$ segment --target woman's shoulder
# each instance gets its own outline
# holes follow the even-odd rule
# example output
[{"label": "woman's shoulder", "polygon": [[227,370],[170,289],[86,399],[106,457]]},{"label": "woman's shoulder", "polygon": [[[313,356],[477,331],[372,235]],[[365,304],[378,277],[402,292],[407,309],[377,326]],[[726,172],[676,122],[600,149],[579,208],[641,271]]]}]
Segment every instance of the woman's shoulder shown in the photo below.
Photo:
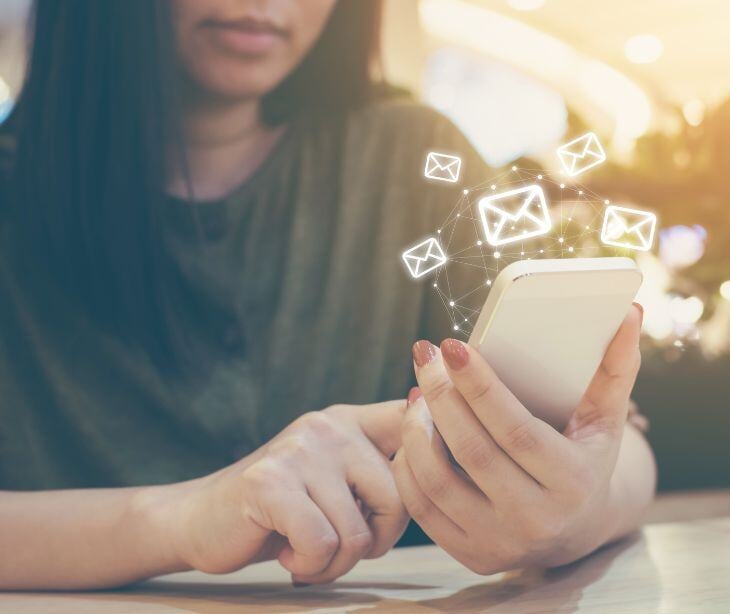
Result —
[{"label": "woman's shoulder", "polygon": [[464,137],[457,127],[445,116],[435,109],[414,99],[409,93],[403,90],[393,90],[388,93],[353,111],[350,115],[348,121],[349,125],[353,127],[359,127],[372,133],[398,138],[402,138],[410,136],[420,139],[438,136],[447,136],[453,139],[460,139]]},{"label": "woman's shoulder", "polygon": [[459,157],[463,162],[465,171],[464,181],[478,183],[488,166],[470,141],[453,122],[439,111],[415,100],[412,96],[402,94],[383,97],[351,112],[346,123],[346,150],[351,160],[371,166],[386,165],[396,172],[399,168],[412,175],[414,168],[421,167],[429,152],[445,153]]}]

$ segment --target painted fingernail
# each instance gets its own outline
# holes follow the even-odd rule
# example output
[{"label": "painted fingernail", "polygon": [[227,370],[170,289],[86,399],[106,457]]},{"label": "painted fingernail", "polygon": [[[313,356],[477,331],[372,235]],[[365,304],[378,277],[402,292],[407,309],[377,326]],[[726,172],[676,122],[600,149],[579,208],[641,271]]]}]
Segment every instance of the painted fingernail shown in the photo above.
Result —
[{"label": "painted fingernail", "polygon": [[436,355],[436,346],[426,340],[420,340],[413,345],[412,352],[414,361],[418,367],[422,367],[430,362]]},{"label": "painted fingernail", "polygon": [[416,402],[422,395],[420,388],[416,386],[411,388],[408,394],[407,399],[407,406],[410,406]]},{"label": "painted fingernail", "polygon": [[447,339],[442,342],[441,347],[442,355],[447,365],[453,370],[458,370],[462,368],[468,363],[469,357],[468,352],[463,343],[454,339]]},{"label": "painted fingernail", "polygon": [[633,302],[633,305],[639,310],[640,314],[640,326],[643,325],[644,312],[644,308],[641,304],[637,302]]}]

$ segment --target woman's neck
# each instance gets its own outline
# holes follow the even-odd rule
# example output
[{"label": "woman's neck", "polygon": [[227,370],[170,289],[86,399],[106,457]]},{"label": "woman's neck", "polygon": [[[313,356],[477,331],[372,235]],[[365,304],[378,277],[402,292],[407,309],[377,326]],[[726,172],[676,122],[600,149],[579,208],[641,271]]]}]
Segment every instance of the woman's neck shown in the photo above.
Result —
[{"label": "woman's neck", "polygon": [[189,103],[184,110],[183,125],[184,151],[184,164],[178,156],[171,156],[167,192],[173,195],[189,199],[191,188],[193,198],[200,201],[215,200],[225,196],[248,179],[269,154],[283,132],[283,128],[268,128],[261,120],[259,99],[238,101],[198,101]]}]

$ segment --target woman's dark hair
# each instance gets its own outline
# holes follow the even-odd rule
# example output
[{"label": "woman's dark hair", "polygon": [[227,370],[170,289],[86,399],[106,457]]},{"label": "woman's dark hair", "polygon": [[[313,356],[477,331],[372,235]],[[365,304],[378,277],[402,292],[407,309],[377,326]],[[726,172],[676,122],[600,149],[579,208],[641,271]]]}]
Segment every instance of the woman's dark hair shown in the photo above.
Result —
[{"label": "woman's dark hair", "polygon": [[[182,151],[178,76],[169,2],[165,0],[36,0],[31,16],[31,46],[26,79],[17,104],[3,131],[9,131],[16,143],[12,169],[13,196],[10,213],[25,251],[24,261],[51,279],[102,324],[140,342],[157,361],[166,362],[175,354],[175,335],[160,280],[166,264],[160,245],[160,214],[169,149]],[[290,122],[301,113],[345,110],[366,101],[374,90],[373,67],[378,64],[380,0],[339,0],[321,37],[301,64],[263,101],[264,120],[272,124]]]}]

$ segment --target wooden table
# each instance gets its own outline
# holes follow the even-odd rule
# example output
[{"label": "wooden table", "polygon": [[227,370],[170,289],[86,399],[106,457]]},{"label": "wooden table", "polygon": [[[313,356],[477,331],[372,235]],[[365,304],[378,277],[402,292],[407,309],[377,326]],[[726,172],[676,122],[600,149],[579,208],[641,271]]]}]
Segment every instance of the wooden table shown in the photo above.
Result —
[{"label": "wooden table", "polygon": [[[730,514],[722,517],[647,525],[640,534],[596,553],[580,562],[557,570],[514,572],[485,577],[471,573],[435,546],[397,549],[378,560],[364,561],[333,585],[292,588],[287,574],[275,563],[265,563],[225,576],[210,576],[195,572],[170,575],[123,590],[88,593],[0,593],[0,612],[51,612],[55,614],[183,612],[217,613],[316,612],[320,614],[339,612],[517,612],[521,613],[562,612],[651,613],[730,612]],[[729,508],[730,492],[719,495],[696,496],[696,512],[702,516],[701,501],[713,501],[718,510]],[[679,497],[687,511],[688,498]],[[666,501],[659,501],[666,508],[673,507]]]}]

